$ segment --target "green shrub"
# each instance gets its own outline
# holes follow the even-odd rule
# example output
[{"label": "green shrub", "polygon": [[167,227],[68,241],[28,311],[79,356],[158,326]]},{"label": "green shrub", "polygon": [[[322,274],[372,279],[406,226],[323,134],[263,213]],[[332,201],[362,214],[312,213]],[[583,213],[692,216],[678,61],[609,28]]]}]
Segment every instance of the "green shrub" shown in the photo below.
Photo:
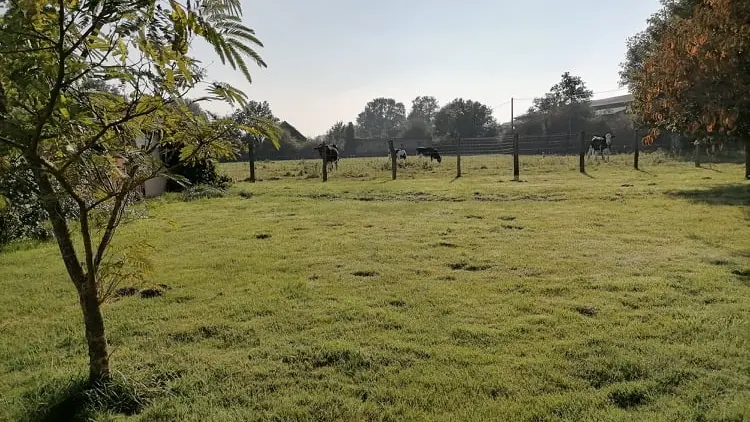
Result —
[{"label": "green shrub", "polygon": [[[211,159],[200,160],[196,162],[179,164],[181,148],[181,145],[167,145],[162,155],[162,158],[166,166],[176,166],[171,172],[186,179],[191,184],[187,186],[210,185],[225,190],[231,186],[232,180],[229,176],[222,174],[218,170],[216,161]],[[188,188],[170,179],[167,183],[167,191],[176,192],[182,192]]]},{"label": "green shrub", "polygon": [[[3,205],[0,209],[0,249],[12,241],[23,239],[47,240],[51,237],[51,233],[47,226],[48,215],[38,200],[38,189],[31,172],[26,166],[22,159],[18,158],[0,165],[0,195],[3,199]],[[69,200],[64,200],[62,212],[71,219],[76,216],[75,208],[73,202]]]}]

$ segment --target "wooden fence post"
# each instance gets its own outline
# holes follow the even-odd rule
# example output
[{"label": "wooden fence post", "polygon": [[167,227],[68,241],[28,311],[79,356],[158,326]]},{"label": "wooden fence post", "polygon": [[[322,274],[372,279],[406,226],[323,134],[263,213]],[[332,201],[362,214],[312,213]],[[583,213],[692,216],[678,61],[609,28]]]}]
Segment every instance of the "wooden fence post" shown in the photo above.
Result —
[{"label": "wooden fence post", "polygon": [[519,154],[519,134],[515,133],[513,137],[513,169],[514,181],[520,181]]},{"label": "wooden fence post", "polygon": [[639,136],[638,129],[634,129],[634,169],[639,170]]},{"label": "wooden fence post", "polygon": [[694,163],[695,167],[701,167],[700,158],[700,144],[699,140],[697,140],[693,142],[694,148]]},{"label": "wooden fence post", "polygon": [[328,153],[328,149],[327,145],[323,145],[322,152],[322,163],[323,161],[322,174],[323,182],[327,182],[328,178],[327,163]]},{"label": "wooden fence post", "polygon": [[586,135],[585,131],[581,131],[580,137],[580,141],[579,164],[579,172],[586,174],[585,166],[586,144]]},{"label": "wooden fence post", "polygon": [[397,159],[394,147],[394,143],[392,139],[389,139],[388,142],[389,151],[391,159],[392,173],[392,180],[396,180],[397,176]]},{"label": "wooden fence post", "polygon": [[462,174],[461,167],[461,139],[460,135],[457,139],[457,173],[456,178],[460,178]]},{"label": "wooden fence post", "polygon": [[249,180],[252,184],[256,182],[255,166],[254,147],[254,140],[249,140],[248,143],[249,172],[250,171]]}]

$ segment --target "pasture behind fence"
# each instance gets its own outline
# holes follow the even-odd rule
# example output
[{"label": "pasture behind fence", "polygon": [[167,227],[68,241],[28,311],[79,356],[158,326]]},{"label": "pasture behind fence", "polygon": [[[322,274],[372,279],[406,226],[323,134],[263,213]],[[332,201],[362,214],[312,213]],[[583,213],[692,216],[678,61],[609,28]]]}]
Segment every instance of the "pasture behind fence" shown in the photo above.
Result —
[{"label": "pasture behind fence", "polygon": [[[383,157],[391,171],[391,179],[397,179],[402,159],[397,157],[397,152],[402,149],[406,151],[409,159],[418,158],[417,149],[432,148],[438,152],[443,164],[455,159],[456,170],[455,177],[461,177],[467,169],[465,165],[472,163],[472,156],[498,156],[498,160],[506,161],[502,157],[507,157],[511,165],[509,169],[516,181],[520,180],[523,164],[522,156],[579,156],[579,172],[586,173],[586,163],[592,158],[588,155],[592,136],[583,132],[575,134],[568,133],[531,136],[517,133],[506,133],[498,137],[457,138],[437,140],[404,140],[400,139],[378,140],[370,140],[371,144],[362,157]],[[613,139],[610,153],[615,154],[633,148],[633,167],[638,170],[641,138],[638,131],[634,131],[628,136],[619,136]],[[325,165],[327,157],[325,153],[318,156],[319,176],[324,182],[337,173],[330,171],[331,167]],[[256,181],[255,158],[255,150],[249,147],[250,181]],[[345,161],[352,157],[344,149],[339,151],[339,158]],[[421,159],[433,161],[435,159],[426,156]],[[290,157],[289,160],[298,159],[307,159]]]}]

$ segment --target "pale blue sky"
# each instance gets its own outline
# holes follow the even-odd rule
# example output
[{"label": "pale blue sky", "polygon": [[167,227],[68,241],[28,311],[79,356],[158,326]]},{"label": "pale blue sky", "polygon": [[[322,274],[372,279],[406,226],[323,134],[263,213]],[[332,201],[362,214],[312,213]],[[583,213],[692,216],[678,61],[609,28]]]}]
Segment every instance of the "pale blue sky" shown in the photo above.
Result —
[{"label": "pale blue sky", "polygon": [[[322,134],[337,120],[354,121],[369,100],[382,96],[394,98],[409,107],[412,99],[419,95],[433,95],[443,104],[457,97],[474,99],[493,107],[498,121],[508,121],[510,114],[509,99],[541,96],[566,70],[583,77],[589,88],[597,92],[618,89],[618,65],[624,58],[626,38],[643,29],[647,18],[659,8],[659,0],[430,0],[243,0],[244,22],[254,29],[265,46],[260,52],[268,65],[267,69],[252,68],[253,84],[249,86],[239,73],[221,65],[210,50],[198,45],[194,50],[205,63],[215,62],[209,67],[209,77],[226,81],[240,87],[254,100],[267,100],[278,117],[291,123],[307,136]],[[530,99],[516,102],[516,112],[523,112],[531,105]],[[597,98],[627,93],[623,90],[599,94]],[[225,113],[229,108],[212,104],[211,109]]]}]

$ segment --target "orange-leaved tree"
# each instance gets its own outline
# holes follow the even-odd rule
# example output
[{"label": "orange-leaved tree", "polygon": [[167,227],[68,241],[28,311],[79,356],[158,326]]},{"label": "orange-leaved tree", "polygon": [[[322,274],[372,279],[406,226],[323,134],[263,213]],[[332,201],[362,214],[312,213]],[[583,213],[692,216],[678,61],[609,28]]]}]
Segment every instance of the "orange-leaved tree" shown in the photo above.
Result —
[{"label": "orange-leaved tree", "polygon": [[672,21],[661,35],[659,46],[644,61],[638,81],[630,86],[635,98],[633,108],[641,123],[654,128],[644,141],[649,144],[658,134],[660,129],[667,129],[691,136],[698,140],[735,138],[744,141],[746,156],[746,178],[750,179],[750,3],[746,0],[705,0],[697,5],[691,17]]}]

